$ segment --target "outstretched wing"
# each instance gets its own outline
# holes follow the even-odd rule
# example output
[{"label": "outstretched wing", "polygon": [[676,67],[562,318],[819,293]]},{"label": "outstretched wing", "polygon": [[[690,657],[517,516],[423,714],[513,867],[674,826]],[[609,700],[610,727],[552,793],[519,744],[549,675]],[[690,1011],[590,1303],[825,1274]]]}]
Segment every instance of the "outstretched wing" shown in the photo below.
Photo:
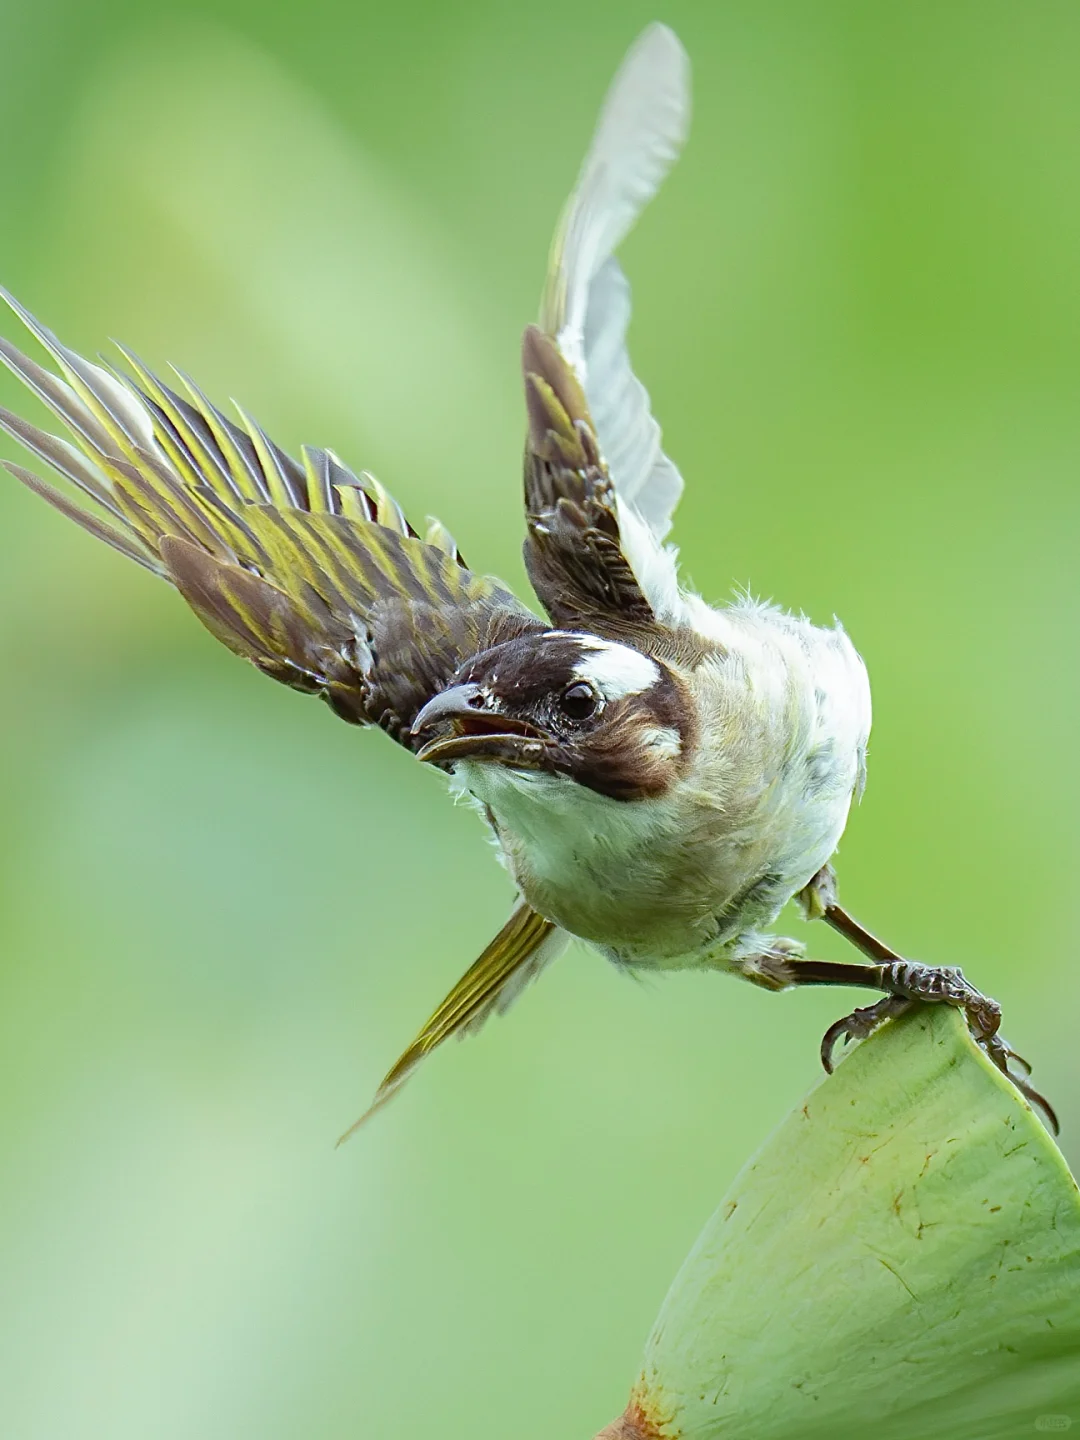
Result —
[{"label": "outstretched wing", "polygon": [[0,409],[0,425],[74,487],[71,495],[15,464],[5,468],[84,528],[175,585],[205,625],[227,646],[282,683],[323,697],[345,720],[379,726],[408,746],[416,714],[466,659],[496,643],[544,626],[497,581],[469,572],[445,529],[435,521],[421,540],[391,497],[370,474],[355,475],[330,451],[305,447],[302,465],[280,449],[245,415],[234,425],[185,379],[186,399],[165,385],[126,351],[135,380],[92,364],[64,346],[6,292],[0,292],[61,368],[63,378],[47,371],[0,338],[0,359],[68,426],[74,445]]},{"label": "outstretched wing", "polygon": [[665,538],[684,482],[661,448],[661,431],[650,410],[648,394],[631,369],[626,343],[630,311],[630,289],[614,253],[676,160],[686,135],[689,119],[689,61],[676,35],[664,25],[651,25],[632,47],[611,86],[577,184],[562,215],[553,245],[540,317],[541,328],[554,339],[582,385],[595,428],[621,506],[632,507],[657,542]]},{"label": "outstretched wing", "polygon": [[439,1006],[382,1081],[368,1110],[338,1140],[341,1145],[399,1090],[421,1061],[451,1036],[474,1033],[492,1013],[504,1013],[530,981],[564,949],[568,936],[524,903],[518,905],[504,926]]},{"label": "outstretched wing", "polygon": [[583,391],[552,338],[530,326],[523,337],[523,360],[529,428],[525,462],[525,501],[527,530],[524,553],[529,579],[556,626],[627,639],[656,625],[655,613],[624,553],[614,486],[600,452]]}]

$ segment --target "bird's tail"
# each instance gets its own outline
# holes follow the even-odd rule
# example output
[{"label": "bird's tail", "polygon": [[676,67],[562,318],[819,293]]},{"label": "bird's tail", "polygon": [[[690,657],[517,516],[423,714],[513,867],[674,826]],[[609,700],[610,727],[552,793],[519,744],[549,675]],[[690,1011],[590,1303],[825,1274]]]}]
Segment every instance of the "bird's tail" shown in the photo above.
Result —
[{"label": "bird's tail", "polygon": [[492,1013],[503,1013],[527,985],[566,946],[567,935],[522,902],[463,977],[456,984],[383,1079],[368,1110],[338,1139],[339,1146],[395,1095],[423,1059],[454,1034],[461,1036],[475,1032]]}]

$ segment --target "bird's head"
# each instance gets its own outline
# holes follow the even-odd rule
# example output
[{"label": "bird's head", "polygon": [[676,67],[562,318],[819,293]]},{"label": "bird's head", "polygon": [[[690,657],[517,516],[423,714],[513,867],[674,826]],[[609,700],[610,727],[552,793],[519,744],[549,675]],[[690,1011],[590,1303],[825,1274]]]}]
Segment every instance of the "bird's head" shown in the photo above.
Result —
[{"label": "bird's head", "polygon": [[555,631],[520,637],[472,657],[416,716],[412,734],[423,742],[418,758],[434,763],[485,762],[514,770],[564,776],[616,800],[634,800],[659,795],[683,770],[694,741],[693,712],[682,686],[669,668],[632,647],[573,632]]}]

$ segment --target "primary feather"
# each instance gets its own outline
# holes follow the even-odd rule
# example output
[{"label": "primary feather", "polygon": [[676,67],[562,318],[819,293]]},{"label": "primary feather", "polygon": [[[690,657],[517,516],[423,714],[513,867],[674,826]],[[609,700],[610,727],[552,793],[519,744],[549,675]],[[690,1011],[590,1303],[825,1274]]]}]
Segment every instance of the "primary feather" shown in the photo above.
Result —
[{"label": "primary feather", "polygon": [[411,528],[395,501],[370,474],[355,475],[329,450],[304,447],[302,464],[282,450],[248,417],[232,423],[187,380],[185,399],[125,351],[136,378],[110,373],[67,348],[6,291],[0,292],[60,367],[62,377],[45,370],[6,341],[0,342],[0,359],[69,427],[74,445],[0,409],[0,426],[73,485],[70,496],[19,465],[7,464],[10,472],[89,531],[176,586],[205,625],[229,648],[284,684],[322,696],[341,717],[378,726],[413,749],[412,718],[466,658],[491,645],[544,626],[500,583],[467,570],[446,528],[433,521],[424,540]]},{"label": "primary feather", "polygon": [[666,535],[684,484],[678,471],[661,449],[661,429],[652,415],[647,392],[632,370],[625,339],[630,315],[629,285],[613,254],[655,193],[679,153],[689,126],[689,60],[675,34],[664,25],[651,25],[631,49],[611,86],[587,156],[555,235],[539,324],[552,337],[583,385],[602,451],[621,501],[635,510],[658,542]]}]

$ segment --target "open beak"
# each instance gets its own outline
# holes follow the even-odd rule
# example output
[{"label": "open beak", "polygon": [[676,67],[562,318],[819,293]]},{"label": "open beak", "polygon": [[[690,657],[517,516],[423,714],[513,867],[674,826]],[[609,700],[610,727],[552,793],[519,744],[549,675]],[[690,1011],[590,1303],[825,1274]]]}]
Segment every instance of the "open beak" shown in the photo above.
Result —
[{"label": "open beak", "polygon": [[485,759],[525,768],[535,767],[552,746],[550,739],[527,722],[503,715],[494,709],[482,688],[472,683],[449,687],[435,696],[416,715],[412,728],[414,738],[436,725],[448,725],[448,729],[425,743],[416,754],[419,760],[431,763],[446,763],[465,758]]}]

